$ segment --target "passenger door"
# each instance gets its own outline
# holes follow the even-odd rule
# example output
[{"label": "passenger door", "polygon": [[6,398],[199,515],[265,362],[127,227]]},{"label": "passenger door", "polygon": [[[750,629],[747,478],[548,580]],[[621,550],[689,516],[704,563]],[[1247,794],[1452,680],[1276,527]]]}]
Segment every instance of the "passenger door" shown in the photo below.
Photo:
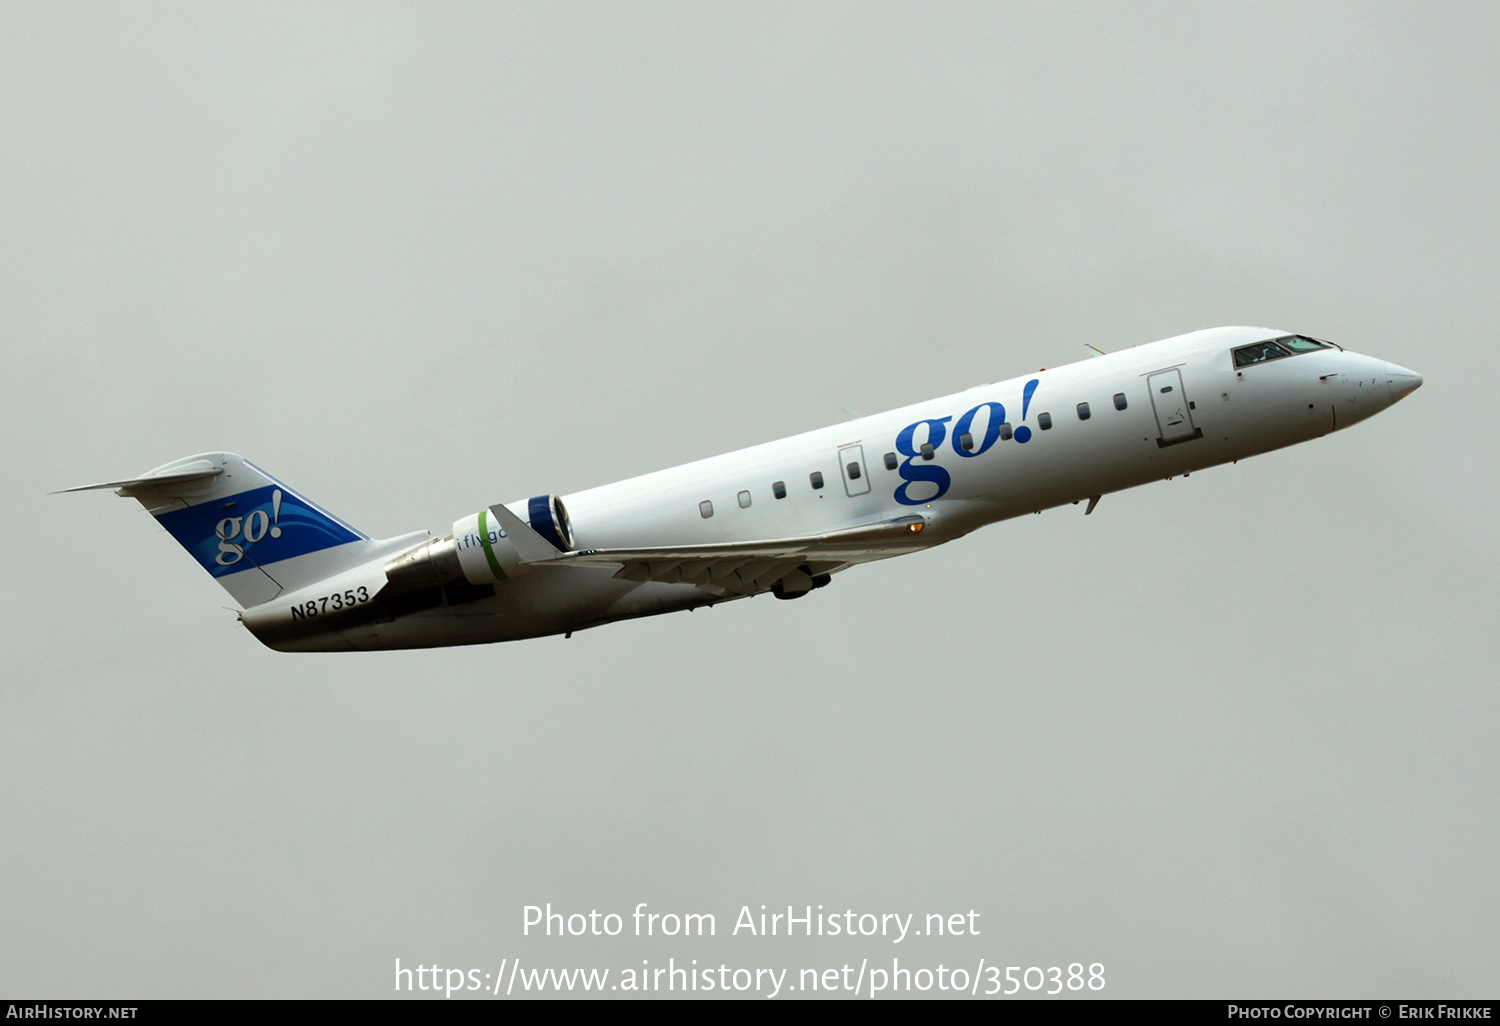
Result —
[{"label": "passenger door", "polygon": [[1148,386],[1159,430],[1158,446],[1164,446],[1200,437],[1203,433],[1193,425],[1190,401],[1183,388],[1180,371],[1176,368],[1148,376]]}]

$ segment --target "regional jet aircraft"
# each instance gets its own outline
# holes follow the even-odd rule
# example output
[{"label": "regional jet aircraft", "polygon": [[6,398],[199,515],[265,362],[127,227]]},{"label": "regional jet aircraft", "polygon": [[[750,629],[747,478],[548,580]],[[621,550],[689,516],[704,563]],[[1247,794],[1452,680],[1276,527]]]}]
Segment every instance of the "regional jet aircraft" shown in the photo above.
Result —
[{"label": "regional jet aircraft", "polygon": [[1303,442],[1367,419],[1421,386],[1422,377],[1408,369],[1307,336],[1253,327],[1222,327],[1163,340],[565,496],[545,495],[482,509],[455,522],[451,533],[435,538],[426,532],[372,540],[239,455],[212,452],[171,462],[139,477],[67,490],[108,488],[139,501],[242,606],[241,621],[262,643],[281,651],[379,650],[484,643],[563,634],[620,620],[710,605],[767,592],[783,600],[803,597],[849,567],[943,544],[996,521],[1084,500],[1091,514],[1101,495]]}]

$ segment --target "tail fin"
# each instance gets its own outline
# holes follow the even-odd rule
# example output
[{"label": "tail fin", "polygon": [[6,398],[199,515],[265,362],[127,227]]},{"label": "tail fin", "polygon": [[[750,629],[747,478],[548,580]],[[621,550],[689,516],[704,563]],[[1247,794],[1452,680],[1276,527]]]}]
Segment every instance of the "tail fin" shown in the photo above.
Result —
[{"label": "tail fin", "polygon": [[370,539],[237,454],[211,452],[174,461],[137,478],[71,488],[67,492],[113,487],[120,496],[136,498],[158,521],[243,607],[249,608],[379,556],[390,546]]}]

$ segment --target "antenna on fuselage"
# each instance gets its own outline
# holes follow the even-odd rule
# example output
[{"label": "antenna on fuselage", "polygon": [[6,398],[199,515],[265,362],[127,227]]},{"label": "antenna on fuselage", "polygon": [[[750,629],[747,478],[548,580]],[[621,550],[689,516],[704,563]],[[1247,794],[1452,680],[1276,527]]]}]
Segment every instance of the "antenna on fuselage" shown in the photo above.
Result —
[{"label": "antenna on fuselage", "polygon": [[1085,344],[1086,348],[1090,349],[1099,356],[1103,356],[1107,355],[1105,352],[1090,344]]}]

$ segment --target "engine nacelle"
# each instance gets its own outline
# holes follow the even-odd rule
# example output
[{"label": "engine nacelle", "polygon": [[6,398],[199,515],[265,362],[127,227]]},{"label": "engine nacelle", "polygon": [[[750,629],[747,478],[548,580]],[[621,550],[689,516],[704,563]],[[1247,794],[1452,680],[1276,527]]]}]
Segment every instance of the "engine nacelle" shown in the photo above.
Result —
[{"label": "engine nacelle", "polygon": [[[457,561],[464,577],[470,584],[496,583],[529,571],[531,567],[522,565],[521,559],[494,516],[486,509],[456,521],[453,526],[452,540]],[[536,532],[561,551],[573,549],[573,535],[565,508],[558,496],[544,495],[526,500],[523,513],[515,510]]]}]

